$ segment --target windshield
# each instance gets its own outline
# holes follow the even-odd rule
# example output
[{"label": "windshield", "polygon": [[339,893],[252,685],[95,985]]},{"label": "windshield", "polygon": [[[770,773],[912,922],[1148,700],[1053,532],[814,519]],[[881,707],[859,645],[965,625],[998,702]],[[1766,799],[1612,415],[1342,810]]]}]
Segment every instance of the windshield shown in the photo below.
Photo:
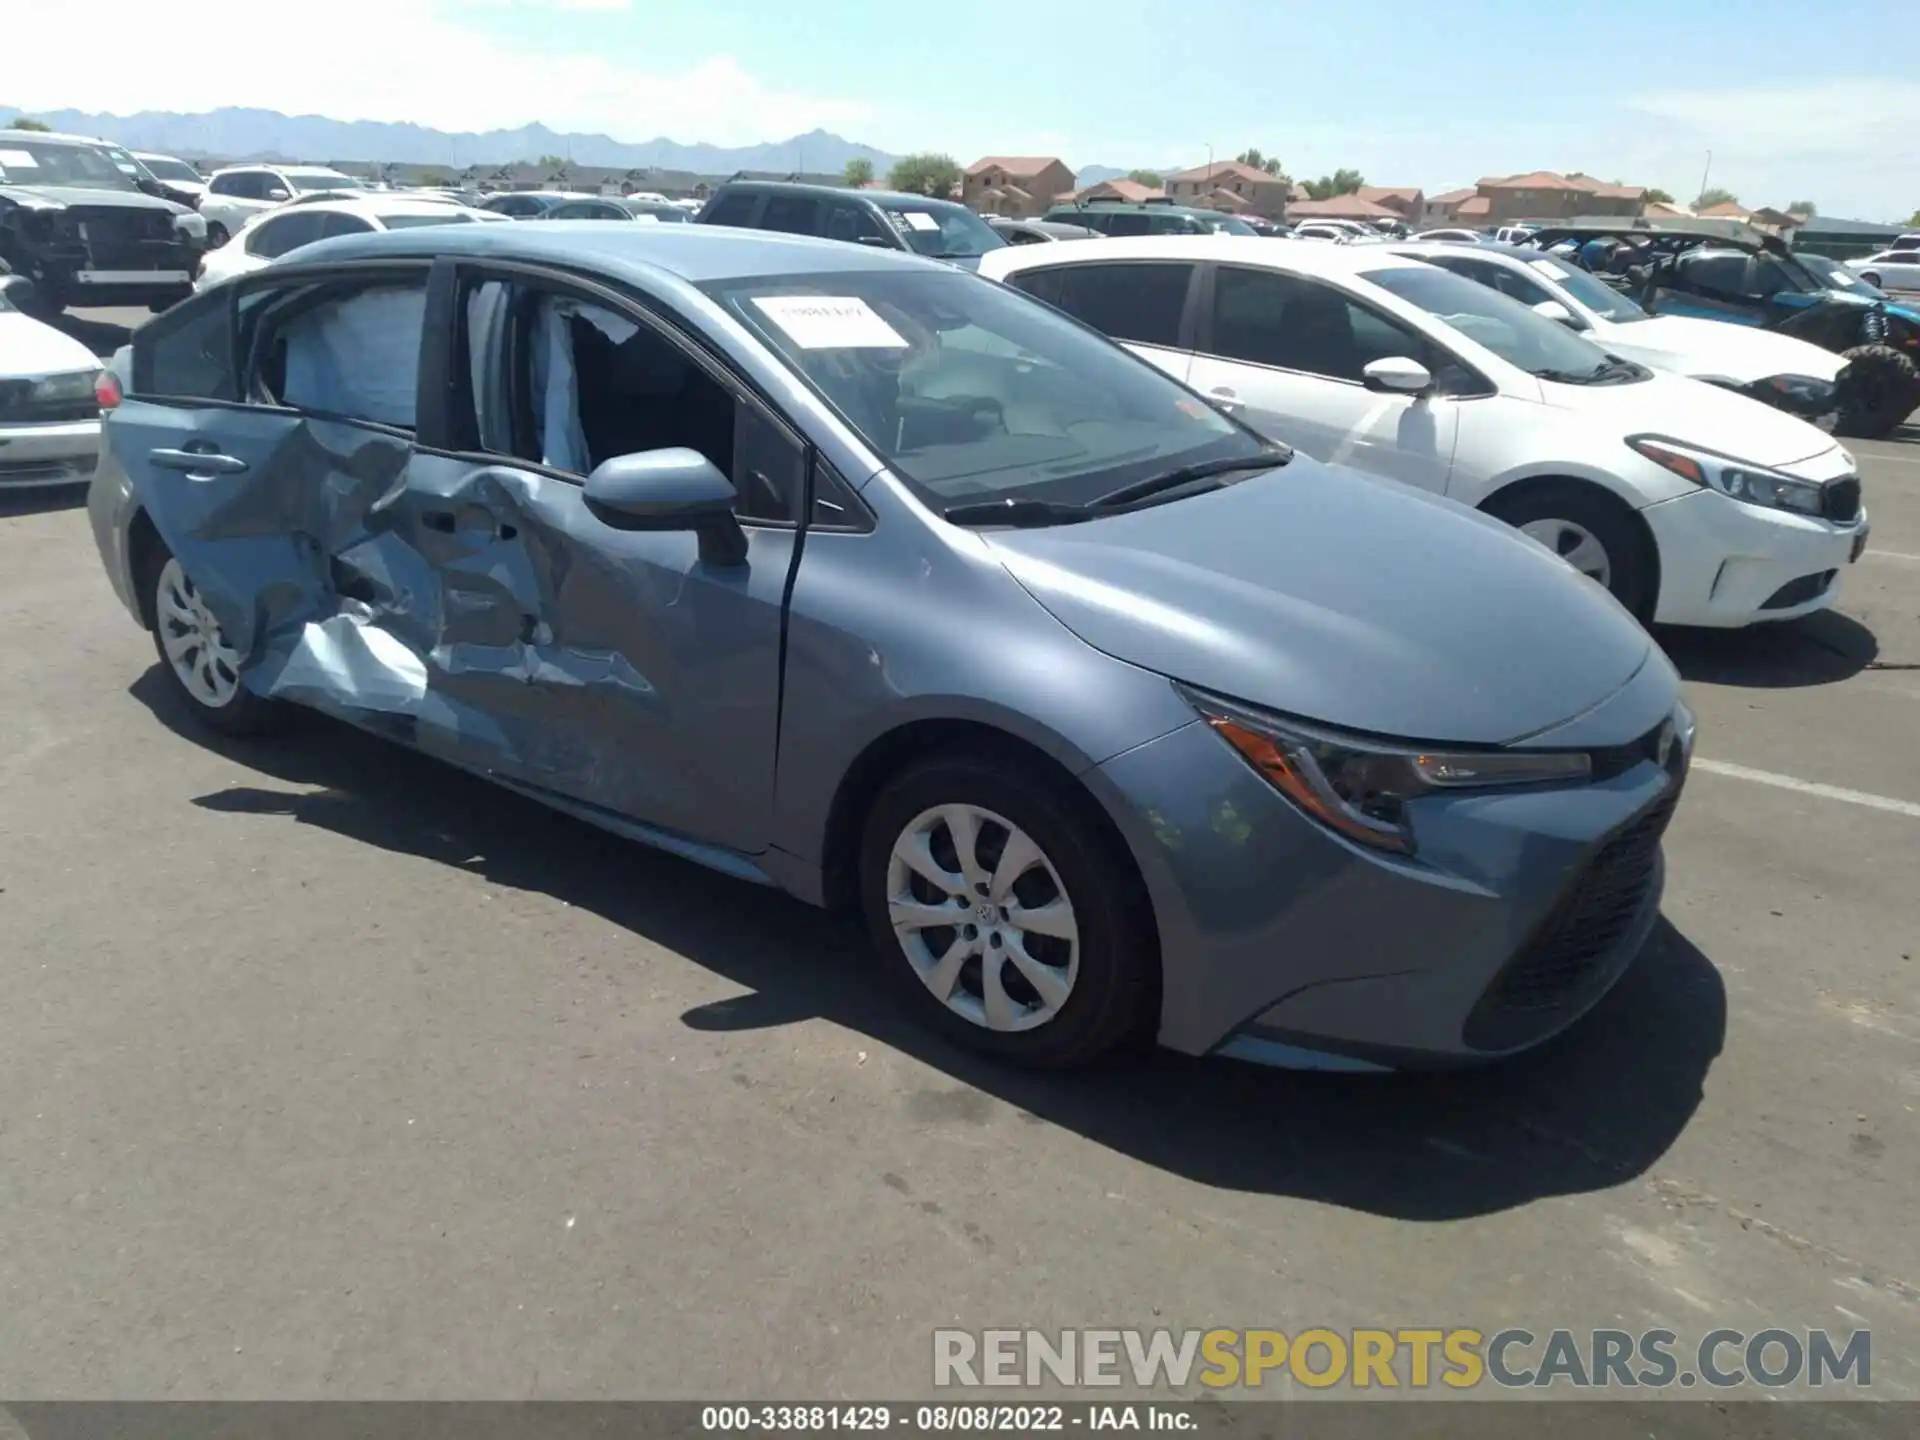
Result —
[{"label": "windshield", "polygon": [[1828,256],[1802,252],[1794,257],[1828,288],[1843,290],[1878,298],[1884,293]]},{"label": "windshield", "polygon": [[360,188],[362,183],[346,176],[334,174],[297,174],[286,174],[285,178],[296,192],[308,193]]},{"label": "windshield", "polygon": [[1528,259],[1528,266],[1545,278],[1557,284],[1588,310],[1616,323],[1628,323],[1651,318],[1640,306],[1587,271],[1552,259]]},{"label": "windshield", "polygon": [[149,172],[159,179],[199,183],[203,182],[203,177],[189,165],[179,160],[155,158],[141,162]]},{"label": "windshield", "polygon": [[123,171],[106,150],[89,145],[38,143],[12,131],[0,133],[0,182],[16,185],[37,185],[123,191],[137,191],[133,175]]},{"label": "windshield", "polygon": [[941,258],[972,258],[1005,246],[1007,242],[972,211],[960,205],[928,200],[919,202],[906,201],[881,203],[881,208],[907,247],[921,254]]},{"label": "windshield", "polygon": [[1599,347],[1562,326],[1537,315],[1527,306],[1481,284],[1433,266],[1418,265],[1362,272],[1361,277],[1441,320],[1516,367],[1540,378],[1584,377],[1605,367],[1609,359]]},{"label": "windshield", "polygon": [[1078,505],[1179,466],[1262,456],[1265,443],[1133,355],[1011,288],[960,274],[889,270],[711,282],[702,288],[759,337],[933,507],[1012,498]]},{"label": "windshield", "polygon": [[445,214],[437,213],[430,214],[414,213],[383,214],[378,217],[382,225],[389,230],[397,230],[454,223],[469,223],[471,217],[451,205]]}]

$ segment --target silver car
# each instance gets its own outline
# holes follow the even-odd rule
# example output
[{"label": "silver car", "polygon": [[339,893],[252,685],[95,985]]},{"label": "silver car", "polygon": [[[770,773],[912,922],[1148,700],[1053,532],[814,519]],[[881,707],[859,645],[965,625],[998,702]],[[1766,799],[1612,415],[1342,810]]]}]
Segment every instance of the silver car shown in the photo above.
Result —
[{"label": "silver car", "polygon": [[998,284],[904,253],[743,230],[561,223],[426,229],[325,241],[183,304],[145,327],[117,362],[90,512],[107,572],[183,705],[216,731],[259,731],[289,702],[323,710],[606,828],[758,884],[863,913],[881,969],[932,1025],[1009,1062],[1072,1066],[1149,1035],[1178,1050],[1348,1069],[1496,1057],[1568,1026],[1615,982],[1656,922],[1663,833],[1680,792],[1693,732],[1672,669],[1624,609],[1542,547],[1455,504],[1290,455],[1079,323]]}]

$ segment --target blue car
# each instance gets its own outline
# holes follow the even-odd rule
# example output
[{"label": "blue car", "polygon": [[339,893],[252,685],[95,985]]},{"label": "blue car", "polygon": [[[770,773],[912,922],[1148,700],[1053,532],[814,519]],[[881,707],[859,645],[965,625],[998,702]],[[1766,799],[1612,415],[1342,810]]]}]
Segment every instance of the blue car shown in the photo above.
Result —
[{"label": "blue car", "polygon": [[1612,986],[1655,925],[1662,887],[1661,838],[1681,793],[1694,731],[1672,668],[1624,608],[1541,545],[1452,502],[1297,458],[1071,318],[956,267],[895,251],[713,227],[554,223],[421,229],[323,241],[197,296],[143,328],[102,382],[104,446],[89,509],[107,576],[155,650],[178,705],[216,732],[259,733],[293,704],[313,707],[615,832],[756,884],[863,914],[880,973],[931,1026],[994,1057],[1043,1067],[1081,1064],[1148,1036],[1178,1051],[1360,1069],[1491,1059],[1532,1045],[1575,1021]]}]

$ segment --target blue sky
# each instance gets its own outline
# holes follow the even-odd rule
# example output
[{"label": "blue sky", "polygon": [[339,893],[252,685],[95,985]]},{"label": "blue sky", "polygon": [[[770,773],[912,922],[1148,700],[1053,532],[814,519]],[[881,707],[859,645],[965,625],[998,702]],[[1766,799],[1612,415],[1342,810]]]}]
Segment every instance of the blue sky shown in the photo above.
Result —
[{"label": "blue sky", "polygon": [[[177,67],[155,67],[135,42],[143,27],[95,23],[91,33],[108,46],[125,35],[125,54],[6,79],[6,103],[115,110],[245,104],[454,128],[495,128],[539,120],[558,128],[734,144],[780,138],[818,125],[889,150],[941,148],[965,163],[983,154],[1058,154],[1074,165],[1193,164],[1255,144],[1303,176],[1350,164],[1374,182],[1438,189],[1524,168],[1583,169],[1605,178],[1660,185],[1689,200],[1713,151],[1712,179],[1753,205],[1811,198],[1827,213],[1903,218],[1920,205],[1920,68],[1912,63],[1918,11],[1890,0],[1618,0],[1583,6],[1524,0],[1134,0],[987,0],[908,6],[893,0],[716,0],[328,0],[323,48],[336,54],[312,69],[257,65],[260,9],[254,0],[199,0],[195,44],[235,45],[235,63],[196,66],[222,84],[184,92]],[[89,10],[142,13],[137,0],[99,0]],[[20,53],[56,53],[27,36]]]}]

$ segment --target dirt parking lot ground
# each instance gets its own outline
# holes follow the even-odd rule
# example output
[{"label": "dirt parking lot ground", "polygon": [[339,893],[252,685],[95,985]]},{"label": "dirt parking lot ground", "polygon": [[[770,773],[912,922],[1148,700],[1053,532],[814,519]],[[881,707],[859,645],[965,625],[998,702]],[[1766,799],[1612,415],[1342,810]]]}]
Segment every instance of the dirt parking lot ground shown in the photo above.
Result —
[{"label": "dirt parking lot ground", "polygon": [[150,646],[107,591],[77,496],[0,499],[0,1149],[0,1395],[52,1397],[896,1397],[928,1393],[935,1326],[1454,1326],[1872,1329],[1874,1391],[1920,1399],[1920,740],[1920,430],[1858,446],[1875,530],[1837,614],[1742,635],[1666,634],[1701,719],[1700,762],[1672,834],[1666,923],[1617,991],[1575,1031],[1524,1060],[1477,1074],[1375,1082],[1163,1058],[1134,1073],[1042,1079],[982,1067],[897,1022],[848,932],[804,907],[634,847],[318,718],[273,741],[230,746],[194,732],[162,691]]}]

